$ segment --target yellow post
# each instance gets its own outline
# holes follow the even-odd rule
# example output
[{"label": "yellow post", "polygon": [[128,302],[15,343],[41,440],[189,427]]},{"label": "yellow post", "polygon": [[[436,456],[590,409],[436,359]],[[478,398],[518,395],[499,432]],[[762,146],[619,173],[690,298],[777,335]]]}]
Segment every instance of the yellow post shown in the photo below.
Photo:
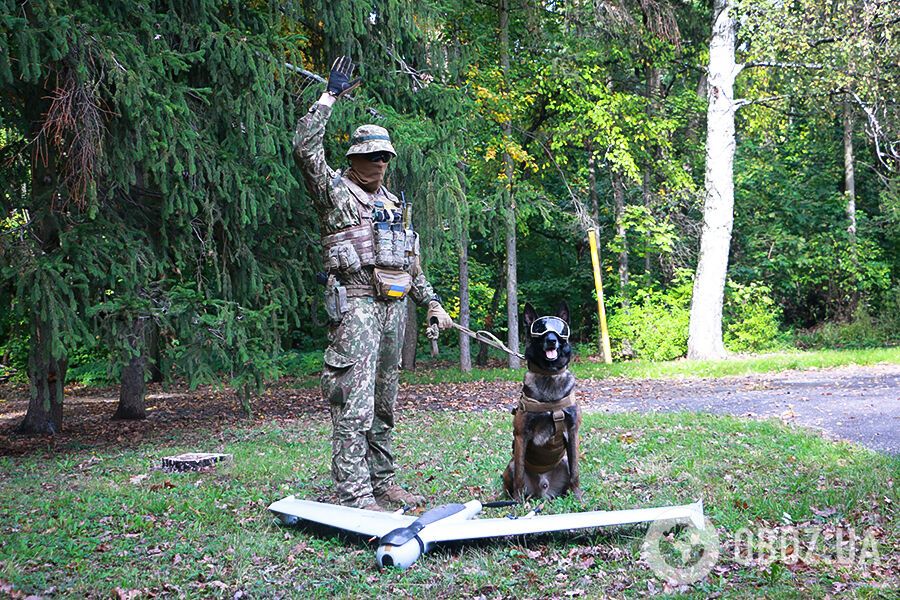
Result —
[{"label": "yellow post", "polygon": [[599,319],[601,338],[601,343],[604,357],[604,361],[607,365],[612,363],[610,343],[607,325],[601,275],[600,264],[598,255],[596,231],[591,228],[588,233],[595,285],[597,297]]}]

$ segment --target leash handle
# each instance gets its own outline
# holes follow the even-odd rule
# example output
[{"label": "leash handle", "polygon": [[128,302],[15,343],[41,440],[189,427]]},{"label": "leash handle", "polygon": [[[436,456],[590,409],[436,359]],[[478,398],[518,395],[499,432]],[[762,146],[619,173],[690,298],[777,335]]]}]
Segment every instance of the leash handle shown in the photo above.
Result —
[{"label": "leash handle", "polygon": [[[431,350],[431,354],[432,358],[437,358],[439,355],[439,351],[438,342],[436,337],[432,337],[430,340]],[[434,326],[438,323],[438,319],[436,317],[432,317],[430,320],[429,326]]]},{"label": "leash handle", "polygon": [[454,328],[478,341],[502,351],[508,354],[516,356],[521,360],[525,359],[524,355],[520,353],[512,351],[495,336],[489,332],[484,330],[480,330],[476,332],[454,322],[452,324]]}]

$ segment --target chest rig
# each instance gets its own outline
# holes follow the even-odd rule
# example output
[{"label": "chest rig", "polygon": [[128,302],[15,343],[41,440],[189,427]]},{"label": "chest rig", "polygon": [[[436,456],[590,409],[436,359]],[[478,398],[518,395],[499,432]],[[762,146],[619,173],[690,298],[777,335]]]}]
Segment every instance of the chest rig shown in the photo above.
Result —
[{"label": "chest rig", "polygon": [[[386,300],[398,300],[404,298],[411,286],[412,278],[408,271],[418,254],[418,238],[415,232],[404,223],[403,212],[397,198],[382,187],[376,194],[370,194],[348,178],[340,176],[340,183],[345,186],[356,201],[358,223],[322,237],[325,271],[340,281],[352,281],[343,286],[348,297],[374,296]],[[362,275],[371,273],[371,277]]]}]

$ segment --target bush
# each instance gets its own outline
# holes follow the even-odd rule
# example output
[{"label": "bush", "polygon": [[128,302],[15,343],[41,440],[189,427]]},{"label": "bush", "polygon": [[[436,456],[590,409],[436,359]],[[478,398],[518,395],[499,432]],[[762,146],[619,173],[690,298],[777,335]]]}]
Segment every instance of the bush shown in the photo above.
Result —
[{"label": "bush", "polygon": [[723,314],[723,335],[726,348],[732,352],[758,352],[783,348],[788,345],[785,335],[780,332],[782,312],[771,297],[772,291],[770,287],[755,281],[745,285],[729,281],[726,288],[725,303]]},{"label": "bush", "polygon": [[658,361],[671,360],[686,355],[692,284],[690,272],[681,272],[672,286],[663,291],[652,288],[639,289],[634,292],[629,308],[617,310],[609,319],[609,329],[614,355],[618,358],[644,358]]},{"label": "bush", "polygon": [[874,318],[864,305],[859,305],[850,322],[826,322],[814,328],[798,332],[795,337],[796,346],[806,349],[856,349],[900,345],[900,298],[886,303],[883,313]]},{"label": "bush", "polygon": [[[657,361],[672,360],[686,355],[687,347],[692,289],[692,274],[688,271],[681,271],[672,285],[664,290],[649,288],[635,290],[629,309],[619,309],[608,320],[614,355],[618,358],[642,358]],[[768,286],[755,282],[745,285],[729,282],[727,286],[723,318],[723,335],[727,349],[733,352],[755,352],[784,348],[788,343],[785,335],[780,331],[781,311],[775,304]]]},{"label": "bush", "polygon": [[293,351],[286,352],[279,357],[278,362],[279,369],[284,375],[303,378],[314,375],[322,370],[323,351],[319,350],[305,352]]}]

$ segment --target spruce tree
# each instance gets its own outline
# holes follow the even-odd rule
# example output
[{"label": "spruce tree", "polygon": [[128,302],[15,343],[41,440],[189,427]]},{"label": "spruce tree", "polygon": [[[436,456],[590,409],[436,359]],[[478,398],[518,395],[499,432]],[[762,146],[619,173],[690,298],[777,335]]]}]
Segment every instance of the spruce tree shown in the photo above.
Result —
[{"label": "spruce tree", "polygon": [[3,236],[3,278],[17,281],[15,305],[30,326],[29,376],[33,395],[22,431],[53,432],[61,426],[66,361],[72,349],[102,331],[121,367],[146,354],[143,324],[155,320],[173,343],[168,349],[169,361],[193,383],[226,379],[246,398],[274,369],[273,355],[288,318],[296,318],[311,279],[310,237],[302,233],[315,227],[305,210],[290,154],[289,133],[294,119],[292,93],[297,86],[283,64],[302,49],[303,39],[286,26],[278,4],[262,5],[205,0],[194,2],[3,2],[0,38],[0,113],[8,141],[3,148],[18,168],[3,171],[3,214],[23,218],[22,236]]}]

